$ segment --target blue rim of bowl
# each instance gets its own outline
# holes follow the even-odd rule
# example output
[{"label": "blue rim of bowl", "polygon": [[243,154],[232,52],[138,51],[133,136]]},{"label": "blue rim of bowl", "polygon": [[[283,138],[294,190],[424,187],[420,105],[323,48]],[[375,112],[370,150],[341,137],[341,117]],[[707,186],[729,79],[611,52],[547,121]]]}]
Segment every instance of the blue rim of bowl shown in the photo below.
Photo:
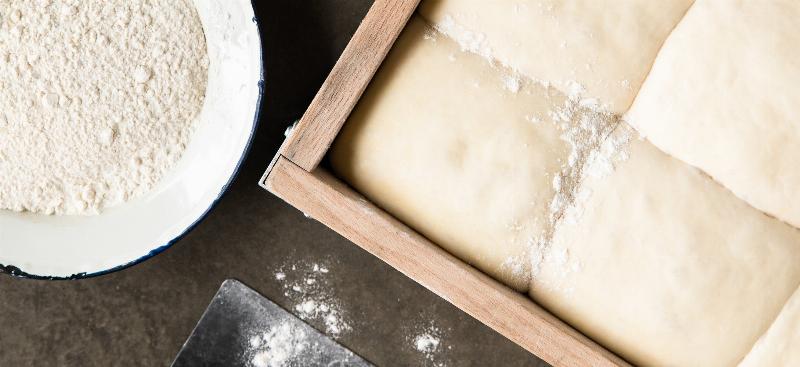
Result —
[{"label": "blue rim of bowl", "polygon": [[200,224],[218,204],[227,192],[240,171],[251,149],[262,111],[262,105],[265,87],[265,76],[263,50],[263,44],[261,24],[255,14],[254,0],[250,0],[254,15],[252,20],[258,29],[260,66],[260,77],[258,83],[259,90],[252,128],[246,144],[241,156],[228,180],[222,187],[219,194],[199,217],[180,234],[165,244],[155,248],[145,255],[133,261],[105,270],[89,273],[78,273],[66,277],[46,276],[30,274],[15,266],[0,264],[0,275],[9,275],[13,277],[36,280],[78,280],[96,277],[120,271],[141,263],[167,250],[186,236]]}]

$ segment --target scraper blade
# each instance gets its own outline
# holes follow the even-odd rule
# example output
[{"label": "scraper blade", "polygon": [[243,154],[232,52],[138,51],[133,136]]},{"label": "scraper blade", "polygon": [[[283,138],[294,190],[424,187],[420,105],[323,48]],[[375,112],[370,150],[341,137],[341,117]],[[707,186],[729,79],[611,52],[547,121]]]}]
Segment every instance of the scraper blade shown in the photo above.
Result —
[{"label": "scraper blade", "polygon": [[353,367],[372,366],[371,364],[277,305],[236,280],[228,280],[224,282],[174,361],[171,367],[226,366],[267,367],[288,366],[344,366]]}]

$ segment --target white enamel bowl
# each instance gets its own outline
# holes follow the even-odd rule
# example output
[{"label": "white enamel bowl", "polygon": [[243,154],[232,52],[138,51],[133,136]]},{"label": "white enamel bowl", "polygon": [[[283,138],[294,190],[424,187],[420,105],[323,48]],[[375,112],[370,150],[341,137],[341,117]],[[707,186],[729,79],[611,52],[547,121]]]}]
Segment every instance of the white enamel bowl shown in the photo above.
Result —
[{"label": "white enamel bowl", "polygon": [[183,157],[155,189],[144,197],[107,210],[97,216],[80,217],[35,215],[0,210],[0,268],[14,275],[47,278],[77,278],[103,274],[140,262],[161,252],[183,236],[207,214],[233,179],[246,153],[255,130],[263,83],[260,36],[250,0],[193,0],[201,17],[208,45],[210,64],[209,79],[205,104],[195,124],[197,128]]}]

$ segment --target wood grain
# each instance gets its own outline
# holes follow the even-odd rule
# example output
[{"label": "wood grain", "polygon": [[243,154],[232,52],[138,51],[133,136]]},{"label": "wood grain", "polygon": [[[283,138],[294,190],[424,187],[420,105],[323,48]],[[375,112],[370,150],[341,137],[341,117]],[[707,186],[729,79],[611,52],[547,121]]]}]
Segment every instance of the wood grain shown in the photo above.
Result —
[{"label": "wood grain", "polygon": [[451,255],[363,198],[343,183],[320,168],[311,173],[280,155],[265,184],[269,190],[308,215],[326,225],[440,296],[554,366],[629,366],[626,362],[592,341],[537,305],[526,296],[514,291]]},{"label": "wood grain", "polygon": [[284,143],[279,153],[307,171],[312,171],[320,162],[386,56],[421,0],[376,0],[322,87],[301,119],[295,131]]}]

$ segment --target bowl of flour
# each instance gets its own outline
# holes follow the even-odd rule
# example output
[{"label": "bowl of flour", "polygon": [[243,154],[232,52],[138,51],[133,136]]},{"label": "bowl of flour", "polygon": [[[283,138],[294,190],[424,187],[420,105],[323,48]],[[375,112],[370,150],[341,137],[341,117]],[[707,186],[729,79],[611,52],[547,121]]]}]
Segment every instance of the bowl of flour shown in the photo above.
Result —
[{"label": "bowl of flour", "polygon": [[250,0],[0,0],[0,268],[12,274],[48,278],[75,278],[101,274],[128,266],[163,251],[200,221],[220,197],[237,172],[254,134],[263,81],[260,36]]}]

